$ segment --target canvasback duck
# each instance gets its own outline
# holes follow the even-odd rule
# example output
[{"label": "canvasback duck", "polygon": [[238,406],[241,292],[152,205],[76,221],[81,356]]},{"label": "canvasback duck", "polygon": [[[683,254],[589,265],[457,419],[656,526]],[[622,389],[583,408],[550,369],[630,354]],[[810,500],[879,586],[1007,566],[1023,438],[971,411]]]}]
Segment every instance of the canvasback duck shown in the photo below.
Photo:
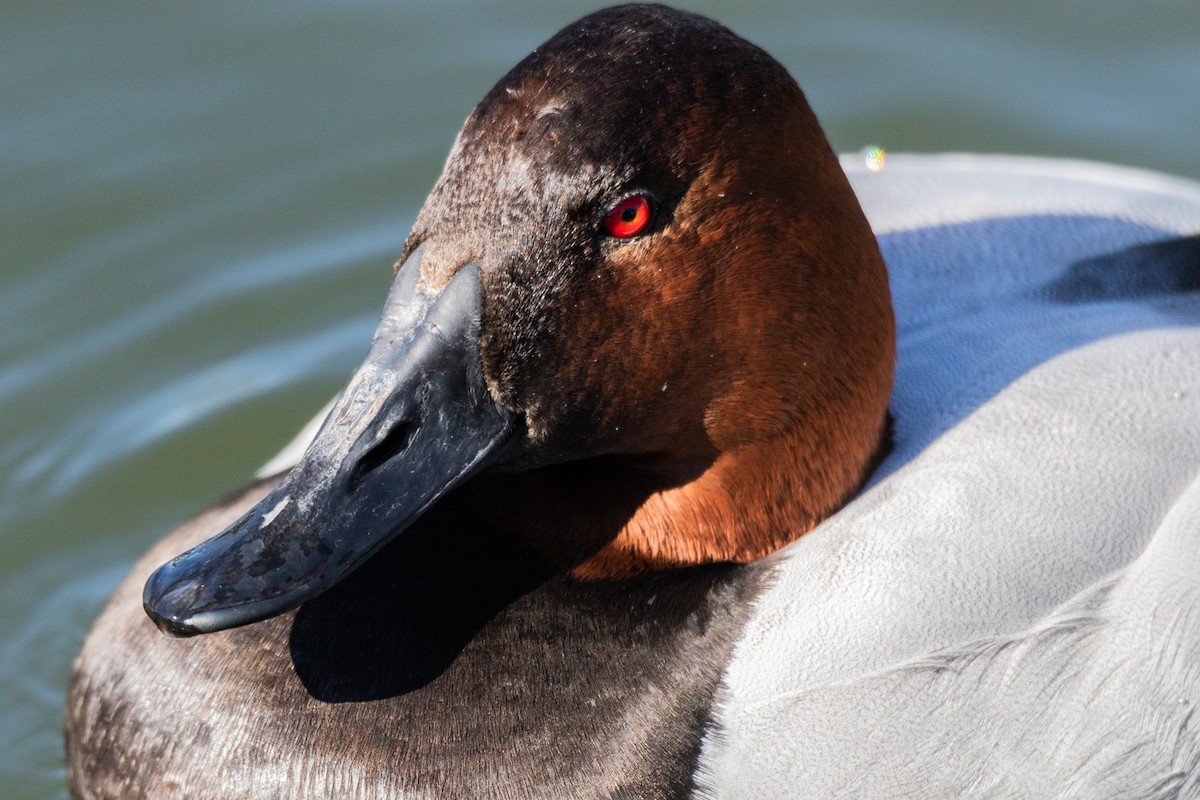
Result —
[{"label": "canvasback duck", "polygon": [[1167,797],[1200,795],[1200,739],[1192,716],[1200,688],[1200,186],[1183,180],[1080,162],[974,156],[892,157],[881,172],[837,160],[797,85],[774,59],[711,20],[659,5],[607,8],[567,27],[515,67],[473,110],[408,238],[368,357],[326,416],[255,483],[216,504],[154,546],[118,589],[87,638],[69,686],[66,753],[75,798],[689,797]]}]

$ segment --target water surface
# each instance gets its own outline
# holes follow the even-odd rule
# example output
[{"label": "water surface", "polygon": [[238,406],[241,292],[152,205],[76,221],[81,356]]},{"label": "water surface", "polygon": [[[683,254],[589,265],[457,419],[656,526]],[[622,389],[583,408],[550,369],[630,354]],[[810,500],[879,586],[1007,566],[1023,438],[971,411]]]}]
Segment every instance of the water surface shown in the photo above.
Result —
[{"label": "water surface", "polygon": [[[65,797],[60,732],[65,681],[85,630],[134,558],[172,525],[239,484],[334,393],[364,353],[401,243],[459,125],[477,99],[523,54],[594,4],[512,2],[502,11],[482,2],[261,2],[56,4],[9,0],[0,27],[0,595],[0,784],[5,798]],[[1121,2],[1008,3],[990,9],[922,0],[888,4],[711,1],[687,5],[721,20],[777,56],[800,81],[838,149],[1001,151],[1098,159],[1200,177],[1195,133],[1200,130],[1200,4],[1190,0],[1145,5]]]}]

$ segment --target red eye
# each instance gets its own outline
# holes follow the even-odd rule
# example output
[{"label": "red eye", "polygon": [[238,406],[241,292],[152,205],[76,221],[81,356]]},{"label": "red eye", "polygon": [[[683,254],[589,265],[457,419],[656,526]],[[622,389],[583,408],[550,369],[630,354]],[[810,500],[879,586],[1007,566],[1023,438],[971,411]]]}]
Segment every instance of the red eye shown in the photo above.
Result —
[{"label": "red eye", "polygon": [[651,199],[644,195],[634,195],[620,202],[608,212],[604,220],[604,229],[607,234],[614,237],[625,239],[634,237],[644,232],[650,224],[653,214],[653,207]]}]

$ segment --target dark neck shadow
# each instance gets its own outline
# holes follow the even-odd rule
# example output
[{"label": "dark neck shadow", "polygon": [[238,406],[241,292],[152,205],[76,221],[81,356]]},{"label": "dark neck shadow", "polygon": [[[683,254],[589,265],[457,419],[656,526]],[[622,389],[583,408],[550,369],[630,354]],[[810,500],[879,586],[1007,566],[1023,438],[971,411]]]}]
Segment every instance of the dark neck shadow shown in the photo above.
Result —
[{"label": "dark neck shadow", "polygon": [[[313,698],[331,703],[379,700],[415,692],[439,678],[504,610],[554,576],[587,559],[609,543],[649,493],[681,478],[639,475],[602,457],[521,473],[498,473],[477,477],[439,501],[425,516],[331,590],[299,607],[288,640],[295,672]],[[500,531],[524,530],[521,538]]]},{"label": "dark neck shadow", "polygon": [[339,584],[298,609],[289,636],[290,655],[297,675],[313,698],[330,703],[379,700],[405,694],[424,687],[443,673],[486,625],[515,600],[545,582],[551,572],[518,543],[477,526],[466,525],[436,513],[416,524]]}]

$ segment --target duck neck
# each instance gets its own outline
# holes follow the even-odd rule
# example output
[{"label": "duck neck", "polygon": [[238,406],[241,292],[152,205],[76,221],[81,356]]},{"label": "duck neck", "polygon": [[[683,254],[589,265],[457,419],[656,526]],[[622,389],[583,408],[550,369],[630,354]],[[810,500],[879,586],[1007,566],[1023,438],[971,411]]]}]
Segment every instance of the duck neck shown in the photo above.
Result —
[{"label": "duck neck", "polygon": [[[746,563],[762,557],[802,536],[839,508],[860,488],[886,447],[883,420],[878,426],[830,431],[814,437],[798,426],[768,441],[744,444],[698,462],[677,463],[663,460],[607,457],[549,467],[525,473],[487,475],[471,486],[472,503],[493,526],[527,541],[550,566],[582,579],[623,579],[638,574],[720,562]],[[829,459],[830,448],[842,457]]]}]

